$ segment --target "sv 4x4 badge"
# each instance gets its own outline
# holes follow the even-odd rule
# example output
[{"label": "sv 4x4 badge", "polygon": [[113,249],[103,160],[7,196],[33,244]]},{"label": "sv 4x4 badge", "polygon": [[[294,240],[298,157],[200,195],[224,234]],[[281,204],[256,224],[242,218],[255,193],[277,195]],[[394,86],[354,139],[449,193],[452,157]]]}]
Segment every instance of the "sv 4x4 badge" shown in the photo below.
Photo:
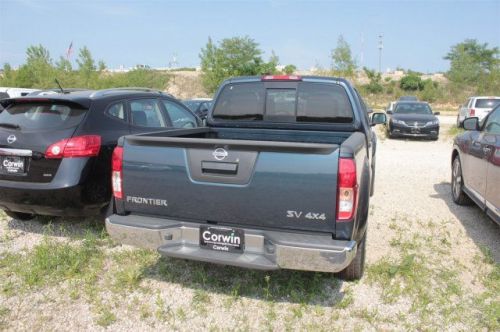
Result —
[{"label": "sv 4x4 badge", "polygon": [[319,220],[323,221],[326,220],[326,214],[324,213],[319,213],[309,212],[305,213],[301,211],[297,211],[289,210],[288,209],[286,217],[288,218],[301,219],[301,218],[311,220]]}]

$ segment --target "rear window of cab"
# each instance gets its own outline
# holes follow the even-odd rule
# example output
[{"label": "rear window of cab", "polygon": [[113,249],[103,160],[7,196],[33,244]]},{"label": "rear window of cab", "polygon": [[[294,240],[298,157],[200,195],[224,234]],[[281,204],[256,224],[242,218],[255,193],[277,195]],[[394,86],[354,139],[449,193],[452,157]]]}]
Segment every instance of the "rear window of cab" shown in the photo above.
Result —
[{"label": "rear window of cab", "polygon": [[20,129],[33,130],[44,130],[68,128],[77,126],[81,121],[86,111],[85,109],[71,107],[71,106],[59,104],[41,103],[20,103],[18,104],[13,104],[0,113],[0,124],[17,125]]},{"label": "rear window of cab", "polygon": [[335,84],[329,84],[310,82],[299,82],[293,85],[285,84],[281,88],[279,84],[267,85],[263,82],[252,82],[250,83],[232,83],[225,86],[221,92],[214,107],[213,114],[213,119],[229,120],[256,121],[260,120],[273,122],[304,123],[349,123],[353,122],[353,111],[347,93],[343,87]]}]

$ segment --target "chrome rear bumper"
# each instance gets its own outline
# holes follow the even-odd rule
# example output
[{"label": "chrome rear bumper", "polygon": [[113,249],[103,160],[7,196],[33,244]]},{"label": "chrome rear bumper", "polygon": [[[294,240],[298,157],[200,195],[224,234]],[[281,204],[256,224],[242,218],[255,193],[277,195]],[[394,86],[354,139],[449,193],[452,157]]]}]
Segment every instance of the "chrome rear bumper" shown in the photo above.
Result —
[{"label": "chrome rear bumper", "polygon": [[156,249],[165,256],[264,270],[289,269],[328,272],[339,272],[346,268],[356,255],[357,246],[355,241],[333,240],[329,234],[323,235],[268,231],[243,228],[245,236],[245,248],[243,253],[231,253],[204,249],[199,246],[200,231],[202,224],[165,219],[132,215],[126,216],[112,215],[106,219],[106,227],[109,234],[113,239],[121,243],[144,248]]}]

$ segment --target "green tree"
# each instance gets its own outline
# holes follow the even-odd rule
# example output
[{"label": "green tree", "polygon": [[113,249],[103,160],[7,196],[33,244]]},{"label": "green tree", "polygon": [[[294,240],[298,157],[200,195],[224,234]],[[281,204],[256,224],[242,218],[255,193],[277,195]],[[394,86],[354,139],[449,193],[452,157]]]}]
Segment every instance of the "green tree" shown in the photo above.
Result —
[{"label": "green tree", "polygon": [[85,46],[80,49],[78,57],[76,61],[79,67],[79,73],[82,80],[82,87],[90,88],[95,86],[95,83],[97,76],[95,61],[94,60],[89,49]]},{"label": "green tree", "polygon": [[452,46],[450,52],[443,58],[450,61],[450,68],[446,76],[453,82],[457,83],[474,84],[480,79],[481,79],[495,71],[499,71],[500,62],[499,57],[500,53],[498,47],[489,48],[487,43],[481,44],[475,39],[466,39],[465,41]]},{"label": "green tree", "polygon": [[337,74],[341,76],[352,77],[354,74],[357,67],[356,63],[352,56],[350,46],[345,40],[341,34],[338,39],[336,48],[332,51],[331,55],[333,63],[333,69]]},{"label": "green tree", "polygon": [[376,70],[371,70],[365,67],[363,67],[363,69],[365,73],[369,80],[369,83],[363,86],[366,90],[367,92],[375,94],[381,93],[383,91],[383,87],[381,83],[381,73],[374,71]]},{"label": "green tree", "polygon": [[27,57],[26,64],[22,65],[18,71],[16,77],[16,82],[17,86],[29,88],[35,87],[46,88],[53,86],[55,72],[49,52],[46,48],[41,45],[33,45],[28,47],[26,54]]},{"label": "green tree", "polygon": [[286,65],[283,70],[285,74],[289,75],[294,73],[297,69],[297,67],[295,65],[291,64],[287,65]]},{"label": "green tree", "polygon": [[400,88],[405,91],[414,91],[421,90],[424,88],[424,84],[419,74],[415,72],[410,71],[401,79],[400,84]]},{"label": "green tree", "polygon": [[262,58],[262,52],[255,41],[247,36],[243,37],[236,37],[223,39],[217,46],[209,37],[207,44],[202,48],[199,56],[201,61],[202,78],[202,82],[206,90],[210,92],[214,92],[223,80],[233,76],[250,75],[255,75],[267,73],[273,73],[276,71],[277,57],[271,57],[270,62],[264,62]]}]

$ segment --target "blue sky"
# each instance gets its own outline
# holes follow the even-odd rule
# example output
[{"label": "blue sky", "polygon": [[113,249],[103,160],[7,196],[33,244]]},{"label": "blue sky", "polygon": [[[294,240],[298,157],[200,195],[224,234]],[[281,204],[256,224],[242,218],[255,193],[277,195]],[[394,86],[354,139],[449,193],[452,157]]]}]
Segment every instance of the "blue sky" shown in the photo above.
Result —
[{"label": "blue sky", "polygon": [[383,33],[382,69],[401,67],[426,72],[446,71],[450,64],[442,58],[452,45],[469,38],[475,38],[492,46],[500,46],[500,1],[279,1],[161,1],[135,0],[131,1],[67,0],[0,0],[0,62],[16,66],[24,63],[26,47],[33,44],[41,44],[48,48],[54,60],[63,54],[72,40],[75,51],[72,58],[74,64],[79,46],[87,45],[96,60],[102,59],[111,68],[144,64],[154,67],[166,67],[175,54],[180,66],[199,66],[199,51],[206,43],[209,35],[215,41],[228,37],[248,35],[258,42],[266,60],[274,49],[282,64],[293,63],[303,70],[318,64],[327,69],[331,64],[330,54],[340,34],[347,40],[359,64],[372,68],[378,68],[378,34]]}]

